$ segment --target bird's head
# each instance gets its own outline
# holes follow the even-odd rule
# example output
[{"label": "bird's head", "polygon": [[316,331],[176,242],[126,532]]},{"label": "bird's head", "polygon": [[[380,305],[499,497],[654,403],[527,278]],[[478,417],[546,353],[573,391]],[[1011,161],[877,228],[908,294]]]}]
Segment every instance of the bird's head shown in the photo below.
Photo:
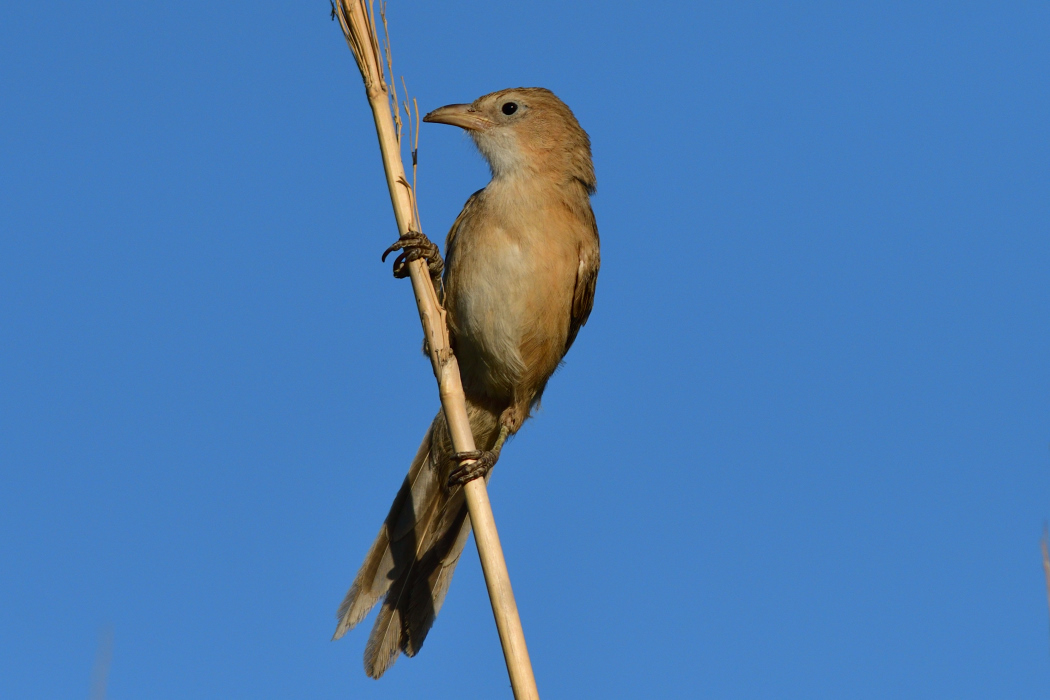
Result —
[{"label": "bird's head", "polygon": [[560,186],[579,183],[588,193],[593,193],[596,185],[588,135],[580,126],[569,107],[546,88],[513,88],[499,91],[481,97],[470,104],[454,104],[436,109],[425,116],[423,121],[456,125],[466,130],[490,165],[494,179],[541,176]]}]

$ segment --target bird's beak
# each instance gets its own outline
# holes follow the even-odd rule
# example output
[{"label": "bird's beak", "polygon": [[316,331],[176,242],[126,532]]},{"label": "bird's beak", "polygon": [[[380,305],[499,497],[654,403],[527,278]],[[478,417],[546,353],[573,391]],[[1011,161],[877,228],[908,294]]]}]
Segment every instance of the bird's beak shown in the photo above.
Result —
[{"label": "bird's beak", "polygon": [[481,131],[493,126],[492,122],[485,118],[481,113],[474,111],[470,104],[454,104],[438,108],[430,112],[424,116],[423,121],[454,125],[472,131]]}]

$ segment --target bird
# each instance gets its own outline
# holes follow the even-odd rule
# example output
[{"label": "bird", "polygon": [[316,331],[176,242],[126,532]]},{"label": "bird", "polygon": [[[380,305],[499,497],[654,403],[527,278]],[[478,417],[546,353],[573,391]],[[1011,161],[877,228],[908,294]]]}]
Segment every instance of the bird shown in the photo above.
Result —
[{"label": "bird", "polygon": [[538,405],[545,387],[591,314],[600,262],[598,229],[589,198],[597,191],[589,138],[568,106],[546,88],[509,88],[485,95],[468,104],[451,104],[427,113],[423,121],[456,126],[466,131],[491,169],[491,181],[469,198],[447,235],[444,260],[437,246],[418,230],[406,233],[382,255],[402,251],[393,263],[394,277],[407,277],[407,263],[424,258],[446,312],[452,348],[459,365],[476,452],[455,454],[443,412],[437,411],[383,524],[337,613],[336,640],[362,621],[379,600],[383,599],[364,653],[366,675],[379,679],[403,651],[409,657],[418,653],[444,601],[455,568],[471,528],[462,486],[471,479],[488,477],[507,439],[516,433]]}]

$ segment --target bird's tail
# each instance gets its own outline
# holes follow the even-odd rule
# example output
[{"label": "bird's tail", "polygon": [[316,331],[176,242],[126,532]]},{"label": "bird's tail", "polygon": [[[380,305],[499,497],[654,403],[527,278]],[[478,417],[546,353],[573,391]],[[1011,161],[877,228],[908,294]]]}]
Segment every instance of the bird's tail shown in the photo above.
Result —
[{"label": "bird's tail", "polygon": [[[386,596],[377,617],[365,650],[365,671],[371,678],[379,678],[394,662],[401,651],[412,657],[418,652],[442,605],[456,565],[470,531],[470,523],[462,487],[446,487],[453,450],[443,412],[439,411],[426,434],[378,535],[337,613],[339,621],[333,639],[338,639],[362,620],[381,597]],[[472,430],[479,449],[490,449],[498,432],[498,417],[496,413],[467,404]]]}]

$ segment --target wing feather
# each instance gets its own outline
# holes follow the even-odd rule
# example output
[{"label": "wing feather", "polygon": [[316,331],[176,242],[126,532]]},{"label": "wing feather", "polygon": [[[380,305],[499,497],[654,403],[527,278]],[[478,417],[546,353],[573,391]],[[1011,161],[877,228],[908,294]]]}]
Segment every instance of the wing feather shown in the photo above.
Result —
[{"label": "wing feather", "polygon": [[573,294],[569,323],[569,331],[565,347],[565,353],[571,347],[580,329],[587,321],[593,307],[597,278],[600,266],[599,239],[596,223],[591,212],[590,218],[591,230],[592,235],[578,246],[579,261]]}]

